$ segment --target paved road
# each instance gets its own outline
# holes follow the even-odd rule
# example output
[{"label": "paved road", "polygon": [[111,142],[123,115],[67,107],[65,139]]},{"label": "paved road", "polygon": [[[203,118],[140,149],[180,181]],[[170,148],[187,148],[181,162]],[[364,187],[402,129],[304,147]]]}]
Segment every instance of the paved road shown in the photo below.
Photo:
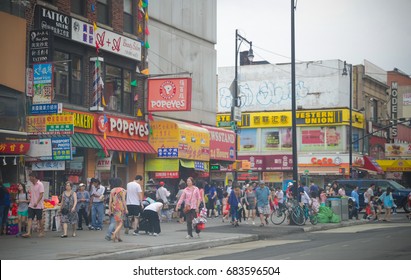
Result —
[{"label": "paved road", "polygon": [[399,220],[394,223],[385,223],[379,222],[314,232],[296,233],[283,236],[279,238],[262,240],[244,243],[239,243],[191,252],[184,252],[176,254],[163,256],[158,256],[154,259],[185,259],[216,260],[334,260],[384,260],[388,259],[393,260],[411,260],[411,223],[408,223],[403,220]]},{"label": "paved road", "polygon": [[[272,242],[282,242],[297,234],[302,234],[295,240],[307,240],[307,236],[311,236],[313,231],[321,231],[332,228],[345,227],[350,227],[354,225],[368,223],[364,221],[347,221],[340,224],[319,224],[315,226],[309,225],[301,227],[284,225],[278,226],[271,225],[261,228],[256,225],[242,224],[235,228],[226,223],[221,223],[221,219],[210,219],[200,239],[185,240],[186,226],[175,222],[162,224],[162,233],[157,237],[145,235],[136,236],[130,235],[123,237],[124,242],[120,243],[107,242],[104,238],[105,231],[79,231],[77,237],[59,238],[61,232],[47,232],[45,238],[33,237],[29,239],[17,238],[13,236],[0,236],[0,259],[5,260],[24,259],[41,260],[86,259],[99,260],[103,259],[116,260],[128,260],[152,257],[159,259],[165,255],[167,259],[179,259],[170,254],[208,248],[212,251],[221,250],[217,247],[238,243],[243,244],[258,240],[268,240]],[[396,219],[406,222],[404,215],[397,215]],[[267,242],[264,247],[270,246]]]}]

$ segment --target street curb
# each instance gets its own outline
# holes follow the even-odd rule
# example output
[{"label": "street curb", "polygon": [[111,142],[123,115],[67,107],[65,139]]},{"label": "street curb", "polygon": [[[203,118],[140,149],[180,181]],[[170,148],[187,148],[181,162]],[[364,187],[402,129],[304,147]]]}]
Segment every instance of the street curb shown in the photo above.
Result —
[{"label": "street curb", "polygon": [[178,243],[169,245],[149,247],[145,248],[121,251],[116,252],[112,253],[107,253],[92,255],[84,257],[78,257],[68,258],[66,259],[87,260],[129,260],[155,256],[167,254],[171,254],[189,251],[216,247],[238,243],[248,242],[260,240],[257,234],[245,234],[243,235],[216,239],[212,240],[208,239],[201,241],[190,242],[188,241],[185,243]]},{"label": "street curb", "polygon": [[325,230],[352,226],[365,224],[369,222],[370,221],[357,220],[359,221],[346,222],[342,222],[333,224],[331,223],[327,224],[323,224],[307,227],[303,228],[304,232],[309,232],[320,231]]}]

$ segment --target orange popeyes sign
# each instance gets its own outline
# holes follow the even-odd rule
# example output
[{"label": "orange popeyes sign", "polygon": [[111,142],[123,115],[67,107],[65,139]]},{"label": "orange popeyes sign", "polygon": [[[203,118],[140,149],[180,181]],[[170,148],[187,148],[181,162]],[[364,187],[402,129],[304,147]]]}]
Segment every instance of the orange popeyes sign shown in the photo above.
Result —
[{"label": "orange popeyes sign", "polygon": [[192,82],[192,78],[173,78],[171,79],[148,79],[148,102],[147,107],[149,112],[174,111],[191,111]]}]

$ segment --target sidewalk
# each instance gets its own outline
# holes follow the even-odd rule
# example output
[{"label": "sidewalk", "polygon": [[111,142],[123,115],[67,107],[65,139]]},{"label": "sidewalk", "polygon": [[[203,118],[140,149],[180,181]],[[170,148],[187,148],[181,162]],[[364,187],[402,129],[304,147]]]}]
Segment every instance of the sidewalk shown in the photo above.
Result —
[{"label": "sidewalk", "polygon": [[60,238],[61,232],[46,232],[46,237],[40,238],[35,235],[28,239],[5,236],[0,236],[0,260],[15,260],[26,259],[39,260],[90,259],[94,260],[105,259],[135,259],[196,249],[201,249],[239,243],[273,238],[299,232],[308,232],[367,223],[361,220],[351,220],[336,224],[318,224],[314,226],[310,224],[301,227],[285,225],[276,226],[271,223],[267,226],[261,227],[254,225],[242,223],[239,227],[234,228],[228,222],[222,223],[220,218],[208,220],[205,231],[201,233],[201,237],[188,240],[185,239],[186,233],[186,224],[180,224],[175,221],[161,224],[162,233],[157,237],[150,236],[143,233],[137,236],[130,235],[124,235],[124,229],[122,235],[123,242],[115,242],[104,240],[107,226],[101,231],[91,231],[87,230],[77,231],[77,237],[72,237],[69,230],[69,238]]}]

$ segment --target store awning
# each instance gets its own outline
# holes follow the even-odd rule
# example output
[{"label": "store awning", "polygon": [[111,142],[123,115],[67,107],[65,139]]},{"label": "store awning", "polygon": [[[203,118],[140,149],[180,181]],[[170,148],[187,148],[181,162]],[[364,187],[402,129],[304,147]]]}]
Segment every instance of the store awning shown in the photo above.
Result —
[{"label": "store awning", "polygon": [[198,171],[209,171],[209,164],[208,162],[200,161],[188,160],[184,159],[180,159],[180,163],[182,167],[189,168],[191,168]]},{"label": "store awning", "polygon": [[90,134],[78,133],[74,133],[71,137],[72,142],[72,146],[77,147],[87,148],[98,149],[102,149],[102,147],[94,135]]},{"label": "store awning", "polygon": [[380,165],[371,157],[367,156],[364,156],[364,169],[365,169],[377,172],[377,174],[383,174],[384,172]]},{"label": "store awning", "polygon": [[110,151],[116,151],[129,152],[149,154],[155,154],[157,153],[149,143],[147,142],[135,140],[126,139],[111,137],[106,137],[106,139],[105,140],[103,136],[96,136],[97,141],[98,141],[103,148],[104,149],[105,148]]},{"label": "store awning", "polygon": [[411,160],[407,160],[399,159],[397,160],[376,160],[383,170],[387,172],[411,172]]}]

